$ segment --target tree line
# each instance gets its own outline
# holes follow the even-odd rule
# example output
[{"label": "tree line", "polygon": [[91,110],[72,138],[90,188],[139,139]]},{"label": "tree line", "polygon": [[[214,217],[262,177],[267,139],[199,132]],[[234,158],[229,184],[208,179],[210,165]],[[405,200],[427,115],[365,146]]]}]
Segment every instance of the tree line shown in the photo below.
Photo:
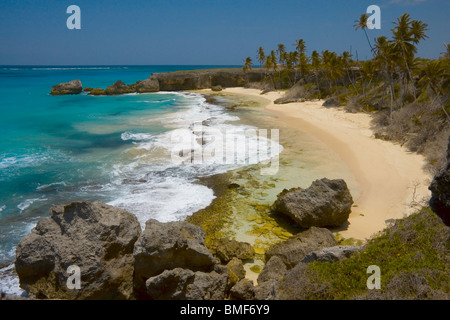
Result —
[{"label": "tree line", "polygon": [[[405,13],[394,21],[391,37],[383,36],[375,38],[373,44],[366,33],[368,14],[362,14],[359,19],[355,21],[354,30],[363,30],[372,53],[373,57],[365,61],[355,60],[350,52],[345,51],[340,54],[326,49],[320,53],[315,50],[308,56],[305,40],[301,39],[295,40],[295,50],[287,52],[286,45],[279,43],[276,49],[266,53],[264,47],[259,47],[256,53],[256,58],[261,69],[265,71],[265,81],[271,83],[274,88],[288,88],[298,83],[314,85],[316,98],[324,98],[334,96],[362,95],[366,100],[370,90],[376,88],[380,91],[386,92],[389,97],[389,107],[391,111],[413,101],[427,99],[432,99],[441,106],[442,113],[450,120],[448,95],[449,87],[450,45],[444,43],[445,50],[439,59],[430,60],[417,57],[417,45],[423,40],[427,38],[428,25],[421,20],[413,20],[409,14]],[[253,67],[253,61],[251,57],[247,57],[244,62],[243,71],[250,71]]]}]

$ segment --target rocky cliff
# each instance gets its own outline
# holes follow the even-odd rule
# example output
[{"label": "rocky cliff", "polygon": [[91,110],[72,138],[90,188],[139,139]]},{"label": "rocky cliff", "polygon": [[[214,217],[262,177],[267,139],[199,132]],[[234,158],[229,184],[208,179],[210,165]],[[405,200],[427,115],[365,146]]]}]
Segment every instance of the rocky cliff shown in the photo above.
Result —
[{"label": "rocky cliff", "polygon": [[430,205],[434,212],[436,212],[447,226],[450,226],[450,137],[447,150],[447,165],[439,174],[435,176],[429,188],[432,193],[432,196],[430,200]]},{"label": "rocky cliff", "polygon": [[[165,91],[173,91],[192,90],[213,88],[242,87],[254,82],[260,81],[264,76],[264,71],[255,70],[244,72],[242,69],[236,68],[228,69],[211,69],[203,70],[181,71],[152,74],[148,79],[137,81],[136,83],[128,85],[119,80],[105,89],[97,88],[89,88],[88,92],[92,95],[113,95],[138,92],[139,93]],[[82,90],[80,80],[75,80],[65,84],[58,84],[52,88],[52,94],[59,95],[80,93]]]}]

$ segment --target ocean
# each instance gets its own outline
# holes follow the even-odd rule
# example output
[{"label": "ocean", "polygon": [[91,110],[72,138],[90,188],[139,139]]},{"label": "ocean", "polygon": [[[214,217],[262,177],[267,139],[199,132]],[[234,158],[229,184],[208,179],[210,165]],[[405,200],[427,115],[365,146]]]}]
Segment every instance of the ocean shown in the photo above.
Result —
[{"label": "ocean", "polygon": [[[111,96],[90,96],[84,93],[78,95],[52,96],[48,93],[53,85],[79,78],[84,87],[105,88],[118,80],[131,84],[149,77],[152,73],[224,67],[219,66],[0,66],[0,125],[3,135],[0,141],[0,266],[7,266],[3,271],[11,270],[17,244],[35,225],[40,218],[48,216],[49,208],[54,205],[66,204],[76,200],[98,200],[127,210],[136,215],[142,226],[151,218],[164,222],[180,220],[209,205],[214,198],[213,190],[196,182],[199,178],[244,166],[246,162],[231,164],[176,164],[171,157],[175,143],[171,137],[175,130],[192,130],[193,124],[208,120],[208,126],[238,136],[249,127],[239,122],[239,117],[230,113],[222,106],[208,103],[204,97],[196,93],[165,92]],[[4,276],[0,283],[1,290],[12,293],[20,293],[16,280]]]}]

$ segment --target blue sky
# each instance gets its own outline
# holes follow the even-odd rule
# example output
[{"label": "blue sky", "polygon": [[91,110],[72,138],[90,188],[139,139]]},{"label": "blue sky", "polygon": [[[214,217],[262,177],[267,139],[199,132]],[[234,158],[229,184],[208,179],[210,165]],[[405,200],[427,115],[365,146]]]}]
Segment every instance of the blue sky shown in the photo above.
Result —
[{"label": "blue sky", "polygon": [[[428,38],[419,45],[419,56],[435,59],[444,50],[443,42],[450,43],[450,23],[447,16],[450,11],[450,0],[386,0],[382,1],[350,0],[281,0],[277,1],[253,0],[72,0],[1,0],[0,5],[0,65],[148,65],[169,64],[240,65],[245,57],[250,56],[256,61],[256,49],[262,45],[268,52],[282,42],[291,51],[296,39],[302,38],[306,41],[308,53],[329,49],[339,53],[350,49],[362,59],[370,57],[370,50],[363,32],[353,30],[354,22],[372,3],[381,7],[381,30],[367,30],[371,39],[381,35],[391,36],[392,21],[405,12],[410,13],[413,19],[421,20],[429,24]],[[81,30],[67,30],[66,21],[69,16],[66,12],[67,7],[73,4],[81,7]]]}]

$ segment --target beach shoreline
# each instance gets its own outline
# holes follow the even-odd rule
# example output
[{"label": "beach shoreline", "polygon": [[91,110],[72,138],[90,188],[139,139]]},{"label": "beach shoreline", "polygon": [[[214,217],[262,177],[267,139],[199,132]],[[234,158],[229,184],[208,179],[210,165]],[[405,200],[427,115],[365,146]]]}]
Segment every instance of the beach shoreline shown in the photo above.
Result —
[{"label": "beach shoreline", "polygon": [[[348,225],[343,227],[339,232],[344,238],[351,238],[363,240],[369,239],[384,229],[391,219],[400,219],[412,213],[428,201],[430,194],[428,187],[432,178],[424,169],[426,162],[423,156],[409,151],[405,148],[395,143],[374,138],[371,123],[371,115],[364,113],[349,113],[340,108],[328,108],[322,107],[323,101],[290,103],[277,105],[273,101],[282,96],[282,92],[271,92],[261,95],[259,90],[242,88],[226,88],[222,93],[226,95],[234,95],[252,97],[258,100],[266,99],[265,110],[275,114],[277,124],[306,133],[318,139],[330,148],[348,167],[354,176],[360,189],[360,194],[353,198],[355,202],[350,215]],[[200,90],[202,94],[207,94],[211,90]]]}]

